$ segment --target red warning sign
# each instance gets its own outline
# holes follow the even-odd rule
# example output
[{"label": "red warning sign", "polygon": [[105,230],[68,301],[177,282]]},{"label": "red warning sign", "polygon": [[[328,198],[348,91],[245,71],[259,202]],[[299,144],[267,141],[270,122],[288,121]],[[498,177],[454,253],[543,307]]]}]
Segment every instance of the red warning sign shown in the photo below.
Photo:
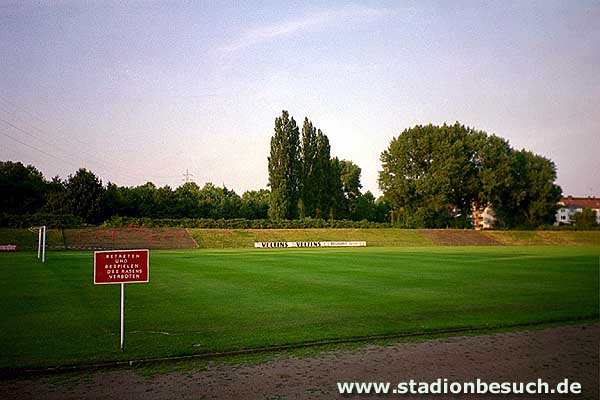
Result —
[{"label": "red warning sign", "polygon": [[126,250],[104,251],[98,251],[94,252],[94,284],[142,283],[149,282],[149,251],[145,249],[143,250]]}]

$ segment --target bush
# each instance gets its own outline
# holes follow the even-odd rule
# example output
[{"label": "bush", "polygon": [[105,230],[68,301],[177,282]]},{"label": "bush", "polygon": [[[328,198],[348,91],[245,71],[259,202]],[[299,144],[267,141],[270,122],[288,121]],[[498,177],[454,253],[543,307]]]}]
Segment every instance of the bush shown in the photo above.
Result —
[{"label": "bush", "polygon": [[534,229],[537,230],[550,231],[577,231],[596,230],[600,230],[600,226],[596,225],[597,226],[591,226],[587,227],[583,226],[578,226],[574,224],[565,224],[561,225],[542,225]]},{"label": "bush", "polygon": [[167,218],[145,218],[112,216],[112,218],[104,222],[101,226],[108,227],[171,227],[194,228],[225,229],[263,229],[294,228],[298,229],[313,228],[378,228],[389,227],[390,225],[386,223],[378,223],[365,220],[358,221],[344,220],[339,220],[327,221],[322,219],[308,218],[293,220],[280,220],[276,221],[267,219],[252,219],[254,220],[240,218],[230,219],[213,219],[205,218],[199,219],[183,218],[179,219]]}]

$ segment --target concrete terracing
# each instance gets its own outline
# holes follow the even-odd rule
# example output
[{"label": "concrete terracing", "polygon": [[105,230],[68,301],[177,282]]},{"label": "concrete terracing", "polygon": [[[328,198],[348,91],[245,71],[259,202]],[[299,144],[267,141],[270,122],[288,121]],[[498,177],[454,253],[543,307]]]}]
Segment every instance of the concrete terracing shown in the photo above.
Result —
[{"label": "concrete terracing", "polygon": [[198,247],[197,243],[191,238],[186,229],[182,228],[86,228],[82,229],[64,229],[64,239],[66,249],[129,249],[138,248],[161,249],[175,249],[194,248]]},{"label": "concrete terracing", "polygon": [[471,230],[438,229],[437,229],[423,229],[418,231],[418,233],[431,240],[434,245],[447,246],[487,246],[500,245],[503,244],[479,231]]}]

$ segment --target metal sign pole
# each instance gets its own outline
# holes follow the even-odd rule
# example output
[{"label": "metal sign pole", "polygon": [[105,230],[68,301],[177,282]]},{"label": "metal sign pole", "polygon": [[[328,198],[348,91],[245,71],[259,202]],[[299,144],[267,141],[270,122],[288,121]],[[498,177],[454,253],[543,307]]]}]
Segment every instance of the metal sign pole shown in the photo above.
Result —
[{"label": "metal sign pole", "polygon": [[124,350],[124,290],[125,284],[121,282],[121,290],[120,311],[120,348],[123,353]]}]

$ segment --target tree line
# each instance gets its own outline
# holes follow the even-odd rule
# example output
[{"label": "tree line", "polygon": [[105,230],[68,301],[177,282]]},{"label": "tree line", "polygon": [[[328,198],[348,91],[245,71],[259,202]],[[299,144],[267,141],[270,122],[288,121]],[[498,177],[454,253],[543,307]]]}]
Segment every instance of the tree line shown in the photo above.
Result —
[{"label": "tree line", "polygon": [[[264,220],[269,219],[269,214],[271,191],[264,189],[247,191],[240,195],[224,186],[219,187],[210,182],[201,187],[194,182],[187,182],[174,189],[169,186],[158,187],[151,182],[135,187],[125,187],[110,183],[103,185],[102,180],[90,170],[82,168],[63,180],[57,177],[47,181],[41,172],[33,166],[11,161],[0,161],[0,213],[4,214],[0,222],[10,220],[9,215],[29,215],[39,213],[52,220],[54,216],[73,216],[83,223],[98,224],[116,217],[168,219],[233,219]],[[375,221],[384,222],[388,209],[384,209],[378,214],[373,211],[377,208],[375,199],[369,192],[356,207],[349,219]],[[63,221],[75,221],[68,218]]]},{"label": "tree line", "polygon": [[[48,219],[52,216],[71,216],[85,223],[97,224],[116,218],[193,219],[275,221],[309,220],[334,222],[340,220],[386,222],[396,226],[414,228],[471,227],[471,214],[474,209],[492,208],[496,218],[496,226],[501,228],[530,227],[553,223],[557,204],[562,194],[560,187],[555,184],[556,168],[551,160],[528,151],[513,149],[505,139],[457,123],[453,125],[418,125],[405,130],[391,141],[389,147],[381,153],[382,167],[377,181],[384,195],[377,199],[369,191],[362,193],[361,168],[351,161],[332,157],[329,138],[306,117],[301,130],[286,110],[275,119],[268,160],[268,189],[246,191],[240,196],[234,190],[208,183],[201,187],[192,181],[173,189],[169,186],[158,187],[151,182],[135,187],[123,187],[110,182],[105,185],[91,170],[81,168],[64,180],[58,177],[48,180],[33,166],[11,161],[0,162],[0,212],[4,215],[0,222],[11,220],[5,216],[43,213]],[[322,226],[320,222],[306,226]]]},{"label": "tree line", "polygon": [[211,183],[206,183],[202,188],[193,182],[184,183],[175,190],[168,186],[158,187],[151,182],[135,187],[125,187],[110,183],[103,185],[99,177],[83,167],[64,180],[56,177],[49,181],[45,179],[41,172],[31,165],[25,166],[19,162],[0,162],[0,207],[4,213],[15,215],[42,213],[52,215],[69,215],[77,217],[87,224],[98,224],[115,216],[147,218],[200,218],[223,219],[243,218],[250,219],[266,219],[269,203],[269,194],[268,190],[248,191],[241,196],[226,187],[218,187]]},{"label": "tree line", "polygon": [[[236,221],[234,226],[273,226],[267,220],[279,221],[275,226],[289,226],[281,221],[298,219],[311,220],[299,225],[310,227],[324,227],[323,220],[330,226],[354,226],[335,222],[341,220],[383,222],[389,217],[389,206],[381,199],[376,200],[371,192],[361,193],[360,168],[350,161],[330,157],[330,146],[327,137],[305,120],[301,145],[295,121],[285,112],[275,122],[275,131],[271,146],[271,155],[268,160],[270,190],[264,189],[246,191],[240,196],[233,190],[209,182],[200,187],[194,182],[187,182],[174,189],[169,186],[158,187],[151,182],[135,187],[119,186],[110,182],[104,186],[100,177],[83,167],[63,180],[59,176],[47,181],[39,170],[33,166],[11,161],[0,162],[0,224],[22,226],[31,221],[55,221],[54,225],[98,224],[125,223],[142,220],[147,225],[150,219],[160,219],[167,224],[178,224],[173,219],[217,220],[239,220],[257,221],[258,225],[242,221]],[[223,222],[193,221],[197,226],[231,226]],[[38,214],[40,218],[16,218],[16,217]]]}]

